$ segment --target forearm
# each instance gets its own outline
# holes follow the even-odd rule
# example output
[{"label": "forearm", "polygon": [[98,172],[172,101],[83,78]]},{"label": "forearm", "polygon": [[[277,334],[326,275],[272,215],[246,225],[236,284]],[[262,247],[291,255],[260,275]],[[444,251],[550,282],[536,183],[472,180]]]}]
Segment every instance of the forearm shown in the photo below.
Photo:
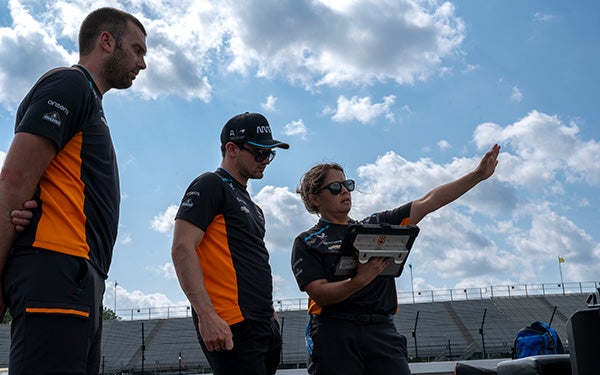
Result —
[{"label": "forearm", "polygon": [[471,172],[453,181],[440,186],[432,190],[423,197],[414,201],[411,207],[410,222],[413,225],[418,224],[420,220],[428,214],[452,202],[460,197],[475,186],[480,182],[490,177],[494,172],[498,162],[497,158],[500,151],[500,147],[496,143],[483,157],[477,167]]},{"label": "forearm", "polygon": [[428,203],[432,211],[442,207],[456,200],[483,180],[481,174],[475,171],[473,171],[449,183],[439,186],[432,190],[423,197],[422,200]]},{"label": "forearm", "polygon": [[10,209],[1,202],[0,205],[1,214],[0,215],[0,277],[2,276],[8,257],[11,248],[15,237],[15,230],[11,222],[10,217]]},{"label": "forearm", "polygon": [[342,281],[330,282],[324,279],[311,282],[305,288],[306,291],[313,300],[320,306],[325,306],[340,303],[344,301],[357,292],[366,286],[369,283],[358,277],[353,277]]},{"label": "forearm", "polygon": [[11,221],[11,211],[24,208],[24,203],[32,198],[44,172],[56,154],[56,145],[46,138],[28,133],[17,133],[5,158],[0,175],[0,272],[3,271],[9,251],[15,238],[15,230],[14,225]]},{"label": "forearm", "polygon": [[477,172],[473,171],[449,183],[436,187],[420,199],[413,201],[411,208],[410,219],[410,225],[416,225],[428,214],[452,202],[457,199],[479,183],[482,179]]},{"label": "forearm", "polygon": [[26,189],[21,189],[15,188],[5,177],[0,177],[0,275],[2,275],[8,258],[9,252],[13,245],[16,234],[14,225],[11,219],[11,211],[22,207],[22,204],[25,200],[30,198],[33,193],[29,193]]}]

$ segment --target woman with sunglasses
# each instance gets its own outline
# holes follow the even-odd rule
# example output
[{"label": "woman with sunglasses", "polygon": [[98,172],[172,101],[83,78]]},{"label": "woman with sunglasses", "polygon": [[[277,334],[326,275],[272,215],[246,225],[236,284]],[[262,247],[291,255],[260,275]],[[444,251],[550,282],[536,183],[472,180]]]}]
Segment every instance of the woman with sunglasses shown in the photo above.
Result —
[{"label": "woman with sunglasses", "polygon": [[355,186],[354,181],[346,178],[343,168],[337,163],[318,164],[305,173],[297,190],[307,210],[319,216],[317,224],[297,236],[293,245],[292,266],[299,287],[309,295],[308,311],[310,318],[307,327],[307,346],[309,357],[309,373],[317,375],[357,375],[410,374],[407,359],[407,340],[396,331],[392,316],[397,310],[397,295],[394,277],[377,277],[386,267],[390,258],[371,258],[366,264],[358,263],[356,275],[350,278],[333,276],[334,268],[348,224],[358,223],[369,224],[416,225],[428,214],[452,202],[494,173],[500,148],[495,144],[485,155],[473,171],[449,183],[439,186],[420,198],[391,210],[375,213],[359,222],[349,217],[352,204],[351,194]]}]

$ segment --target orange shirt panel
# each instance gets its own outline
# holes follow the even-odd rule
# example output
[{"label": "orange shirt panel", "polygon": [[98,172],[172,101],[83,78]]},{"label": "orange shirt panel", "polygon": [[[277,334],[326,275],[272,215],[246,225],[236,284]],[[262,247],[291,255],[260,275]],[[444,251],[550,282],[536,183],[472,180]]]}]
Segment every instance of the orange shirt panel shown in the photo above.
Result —
[{"label": "orange shirt panel", "polygon": [[81,178],[81,161],[82,134],[78,133],[71,140],[58,154],[46,170],[40,182],[40,198],[44,205],[43,214],[39,221],[34,246],[70,255],[89,259],[89,248],[86,238],[86,218],[84,214],[84,190],[85,186]]},{"label": "orange shirt panel", "polygon": [[205,287],[209,295],[218,315],[230,325],[240,322],[244,320],[238,301],[238,284],[235,270],[227,238],[226,224],[223,215],[217,215],[207,229],[201,242],[198,246],[196,250],[203,274]]}]

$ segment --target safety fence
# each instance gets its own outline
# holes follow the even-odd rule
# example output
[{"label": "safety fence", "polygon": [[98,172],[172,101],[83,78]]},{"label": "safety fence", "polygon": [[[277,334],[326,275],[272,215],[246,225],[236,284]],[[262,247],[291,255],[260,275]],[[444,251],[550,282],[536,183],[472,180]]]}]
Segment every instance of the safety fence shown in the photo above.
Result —
[{"label": "safety fence", "polygon": [[[600,285],[600,281],[549,283],[539,284],[515,284],[456,289],[441,289],[421,291],[402,291],[398,293],[398,304],[404,304],[427,303],[436,302],[491,299],[499,297],[520,297],[554,295],[561,295],[594,293]],[[191,317],[191,306],[146,307],[118,308],[115,312],[119,319],[124,320],[163,319],[187,317]],[[308,304],[307,298],[297,298],[293,299],[278,299],[273,301],[276,311],[288,311],[307,310]]]}]

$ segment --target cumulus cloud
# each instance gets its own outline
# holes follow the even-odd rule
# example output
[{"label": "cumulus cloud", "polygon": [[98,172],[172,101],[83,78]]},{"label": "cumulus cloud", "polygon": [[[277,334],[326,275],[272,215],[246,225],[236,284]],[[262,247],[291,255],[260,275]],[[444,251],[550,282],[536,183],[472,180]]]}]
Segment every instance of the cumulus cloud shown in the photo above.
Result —
[{"label": "cumulus cloud", "polygon": [[121,244],[126,246],[131,244],[134,241],[130,232],[125,232],[123,233],[119,232],[118,238],[118,242]]},{"label": "cumulus cloud", "polygon": [[326,108],[324,111],[325,114],[332,114],[332,120],[339,122],[359,121],[364,124],[373,122],[378,117],[382,115],[389,121],[394,121],[394,115],[391,108],[395,101],[395,95],[391,95],[383,98],[382,103],[372,103],[371,98],[369,97],[359,97],[355,96],[347,99],[345,96],[340,96],[337,101],[337,109]]},{"label": "cumulus cloud", "polygon": [[230,41],[234,58],[231,68],[244,73],[257,64],[259,76],[282,75],[305,86],[338,85],[344,82],[363,83],[392,80],[404,85],[426,79],[440,69],[443,59],[451,55],[460,45],[464,37],[464,24],[456,15],[452,3],[417,2],[404,0],[391,2],[372,1],[348,2],[341,6],[338,2],[299,1],[284,4],[275,0],[263,1],[257,6],[258,0],[236,1],[231,10],[232,22],[236,25]]},{"label": "cumulus cloud", "polygon": [[176,205],[170,205],[164,212],[159,214],[160,215],[155,216],[151,223],[152,229],[158,232],[162,233],[166,233],[171,231],[174,225],[175,217],[179,207]]},{"label": "cumulus cloud", "polygon": [[76,61],[73,51],[58,43],[57,38],[65,36],[46,24],[50,21],[42,19],[34,19],[24,5],[17,1],[9,1],[8,5],[13,22],[12,27],[0,27],[0,101],[8,110],[13,111],[18,103],[39,76],[52,66],[70,65]]},{"label": "cumulus cloud", "polygon": [[[357,186],[358,192],[354,194],[353,211],[356,216],[363,217],[377,210],[389,209],[403,203],[419,198],[435,187],[453,180],[465,174],[475,168],[482,155],[468,158],[454,158],[449,164],[437,164],[429,159],[420,159],[416,161],[410,161],[393,152],[388,152],[372,163],[361,166],[357,170],[360,182]],[[492,212],[508,212],[515,207],[517,200],[514,190],[506,184],[499,181],[496,175],[482,183],[485,187],[472,190],[455,202],[452,206],[464,206],[471,212],[487,213]]]},{"label": "cumulus cloud", "polygon": [[[549,204],[527,204],[521,211],[522,220],[530,220],[529,225],[520,230],[516,228],[508,234],[507,241],[514,249],[514,255],[525,261],[528,266],[541,270],[549,264],[555,265],[555,261],[559,256],[565,258],[564,271],[569,280],[594,280],[597,276],[597,265],[600,261],[600,243],[595,242],[589,235],[582,230],[569,218],[554,211]],[[521,275],[530,277],[521,281],[536,281],[535,275]]]},{"label": "cumulus cloud", "polygon": [[518,86],[514,86],[511,93],[510,100],[513,102],[521,102],[523,98],[523,95]]},{"label": "cumulus cloud", "polygon": [[600,154],[600,143],[595,140],[583,140],[579,134],[579,129],[577,123],[573,121],[566,124],[557,117],[536,111],[532,111],[523,118],[514,123],[504,127],[493,123],[484,123],[478,126],[474,135],[475,144],[481,148],[496,142],[509,145],[514,151],[514,155],[503,155],[502,168],[512,171],[502,176],[505,180],[517,185],[523,185],[531,189],[549,192],[562,190],[560,189],[547,189],[549,185],[560,184],[556,177],[561,174],[567,183],[582,182],[595,186],[600,186],[600,159],[596,156]]},{"label": "cumulus cloud", "polygon": [[535,13],[533,18],[534,22],[541,22],[539,23],[549,22],[557,18],[556,16],[551,14],[538,11],[538,12]]},{"label": "cumulus cloud", "polygon": [[314,224],[315,220],[314,216],[307,213],[299,196],[291,191],[286,187],[264,186],[253,198],[256,203],[261,207],[265,215],[267,236],[266,237],[267,248],[271,251],[283,251],[288,252],[292,247],[292,242],[296,234],[297,234]]},{"label": "cumulus cloud", "polygon": [[172,262],[168,262],[164,264],[159,266],[152,267],[148,267],[148,269],[147,270],[154,274],[155,274],[169,280],[173,280],[177,279],[177,277],[174,266]]},{"label": "cumulus cloud", "polygon": [[441,140],[437,142],[438,147],[443,150],[444,150],[448,149],[452,147],[450,143],[448,141],[444,140]]},{"label": "cumulus cloud", "polygon": [[[190,303],[187,301],[171,301],[168,297],[161,293],[153,293],[147,294],[139,290],[131,291],[127,289],[120,283],[112,281],[105,281],[105,291],[103,299],[104,306],[114,310],[116,304],[116,313],[126,319],[132,317],[149,317],[166,317],[171,309],[171,316],[179,315],[184,316],[186,312],[186,307]],[[179,312],[173,308],[175,306],[180,306]]]},{"label": "cumulus cloud", "polygon": [[[339,85],[343,83],[366,84],[375,81],[394,81],[400,84],[410,84],[425,79],[444,69],[443,60],[451,57],[459,49],[464,37],[464,26],[451,3],[426,2],[405,0],[390,2],[373,1],[347,2],[343,6],[330,2],[308,1],[281,2],[274,0],[181,1],[169,2],[134,0],[130,1],[114,1],[112,5],[128,10],[140,19],[148,32],[147,70],[139,75],[131,91],[148,100],[170,95],[190,100],[211,101],[213,88],[208,76],[214,73],[252,74],[261,77],[283,77],[290,82],[309,88]],[[11,26],[0,28],[0,102],[11,110],[40,74],[52,67],[76,63],[78,59],[76,42],[79,26],[89,9],[107,4],[80,0],[46,6],[35,0],[12,0],[7,5],[13,22]]]},{"label": "cumulus cloud", "polygon": [[266,101],[265,102],[260,104],[263,109],[267,111],[273,111],[275,110],[275,106],[277,99],[276,97],[269,95],[266,99]]},{"label": "cumulus cloud", "polygon": [[290,136],[297,136],[304,140],[306,139],[307,133],[307,129],[302,119],[299,119],[286,124],[283,129],[284,134]]}]

